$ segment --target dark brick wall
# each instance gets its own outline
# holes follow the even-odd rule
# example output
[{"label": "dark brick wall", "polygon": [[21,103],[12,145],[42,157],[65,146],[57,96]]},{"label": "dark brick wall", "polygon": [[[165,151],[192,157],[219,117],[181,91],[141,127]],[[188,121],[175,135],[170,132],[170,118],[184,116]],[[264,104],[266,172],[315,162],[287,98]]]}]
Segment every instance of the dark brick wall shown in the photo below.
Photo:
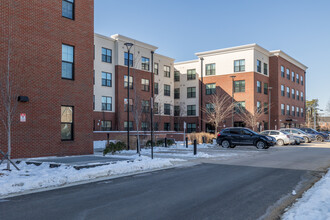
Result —
[{"label": "dark brick wall", "polygon": [[[1,27],[0,50],[0,64],[2,70],[6,62],[6,57],[8,42],[8,18],[12,16],[12,45],[13,59],[11,65],[12,81],[16,87],[19,95],[29,96],[29,103],[19,103],[14,119],[12,154],[13,158],[65,155],[88,154],[93,152],[92,141],[92,128],[93,72],[94,4],[93,0],[75,1],[75,21],[62,17],[62,1],[15,0],[9,11],[9,1],[1,1],[0,14]],[[74,106],[74,141],[61,142],[60,105],[67,105]],[[73,45],[75,49],[75,72],[74,80],[67,80],[61,79],[61,69],[62,43]],[[6,151],[6,139],[3,126],[0,126],[0,149]],[[19,122],[19,113],[27,113],[27,122],[23,123]]]}]

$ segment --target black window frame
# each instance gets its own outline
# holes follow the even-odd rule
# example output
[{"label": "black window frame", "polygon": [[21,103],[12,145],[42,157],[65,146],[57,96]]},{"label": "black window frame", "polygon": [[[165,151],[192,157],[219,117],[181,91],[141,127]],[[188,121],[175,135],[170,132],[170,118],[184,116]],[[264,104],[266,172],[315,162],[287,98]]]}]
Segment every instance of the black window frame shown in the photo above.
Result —
[{"label": "black window frame", "polygon": [[[61,122],[61,141],[74,141],[74,106],[65,105],[61,105],[61,120],[60,118]],[[62,108],[69,108],[73,109],[71,111],[72,113],[71,118],[71,122],[63,122],[62,119]],[[71,128],[70,127],[70,131],[71,135],[70,138],[66,139],[63,139],[62,132],[62,125],[67,125],[69,124]]]},{"label": "black window frame", "polygon": [[[205,67],[205,75],[207,76],[211,75],[215,75],[216,73],[216,64],[214,63],[210,63],[212,64],[206,64]],[[208,68],[209,67],[211,68]]]},{"label": "black window frame", "polygon": [[148,79],[141,79],[141,90],[147,92],[151,91],[150,90],[150,80]]},{"label": "black window frame", "polygon": [[170,66],[164,65],[164,77],[170,78],[170,73],[171,69]]},{"label": "black window frame", "polygon": [[[102,131],[111,131],[112,129],[112,121],[108,120],[102,120],[101,123],[101,128],[100,126],[101,130]],[[105,123],[107,126],[110,121],[110,127],[106,126],[103,126]]]},{"label": "black window frame", "polygon": [[142,55],[141,60],[141,69],[147,71],[151,70],[150,69],[150,58],[144,57]]},{"label": "black window frame", "polygon": [[171,86],[166,84],[164,84],[164,96],[170,96],[171,92]]},{"label": "black window frame", "polygon": [[180,88],[175,88],[174,91],[174,99],[180,99]]},{"label": "black window frame", "polygon": [[[112,87],[112,73],[104,72],[102,72],[102,86],[108,87]],[[105,78],[103,77],[105,73],[106,77]],[[108,79],[108,76],[110,76],[110,79]]]},{"label": "black window frame", "polygon": [[[207,83],[209,84],[205,84],[205,91],[206,95],[211,95],[216,94],[216,83]],[[212,86],[212,88],[207,88],[211,86]],[[214,85],[214,89],[213,87]]]},{"label": "black window frame", "polygon": [[142,100],[141,104],[142,108],[142,112],[145,113],[149,113],[150,111],[150,104],[149,100]]},{"label": "black window frame", "polygon": [[[246,102],[244,101],[237,101],[236,103],[235,101],[234,110],[235,114],[239,114],[243,112],[246,112]],[[244,105],[244,106],[242,105],[243,103]]]},{"label": "black window frame", "polygon": [[[261,81],[257,81],[257,93],[262,93],[262,85]],[[259,87],[258,85],[259,82]]]},{"label": "black window frame", "polygon": [[281,115],[285,115],[285,104],[281,104]]},{"label": "black window frame", "polygon": [[[102,111],[112,111],[112,97],[108,96],[102,96],[101,100],[102,106]],[[102,98],[106,98],[106,102],[104,104],[103,100],[105,100]],[[108,98],[110,98],[111,102],[109,104],[108,102]],[[109,110],[108,107],[108,106],[110,106]]]},{"label": "black window frame", "polygon": [[264,90],[264,94],[267,95],[268,95],[268,83],[264,83],[264,88],[263,86]]},{"label": "black window frame", "polygon": [[128,57],[128,52],[124,52],[124,65],[127,66],[128,66],[128,61],[131,68],[132,66],[133,68],[134,63],[133,62],[134,58],[133,53],[130,53]]},{"label": "black window frame", "polygon": [[268,75],[268,64],[266,63],[264,63],[264,75]]},{"label": "black window frame", "polygon": [[196,105],[187,105],[187,116],[196,116]]},{"label": "black window frame", "polygon": [[154,102],[153,113],[155,114],[159,114],[159,103],[158,102]]},{"label": "black window frame", "polygon": [[159,75],[159,64],[158,63],[154,63],[154,73],[155,75]]},{"label": "black window frame", "polygon": [[268,114],[269,110],[268,103],[266,102],[265,101],[263,106],[264,112],[264,114]]},{"label": "black window frame", "polygon": [[291,78],[290,73],[290,69],[287,68],[286,71],[287,71],[286,74],[287,79],[290,80]]},{"label": "black window frame", "polygon": [[159,83],[154,83],[154,94],[158,95],[159,93]]},{"label": "black window frame", "polygon": [[[245,72],[245,59],[241,59],[239,60],[234,60],[234,72]],[[241,63],[244,62],[244,64]],[[238,65],[235,64],[239,63],[238,64]]]},{"label": "black window frame", "polygon": [[171,105],[167,103],[164,103],[164,115],[171,115]]},{"label": "black window frame", "polygon": [[283,66],[281,66],[281,77],[284,78],[285,78],[285,67]]},{"label": "black window frame", "polygon": [[129,100],[126,98],[124,98],[124,112],[127,112],[127,103],[129,107],[128,108],[128,109],[131,113],[133,110],[133,99],[130,98]]},{"label": "black window frame", "polygon": [[[133,89],[134,81],[134,80],[133,76],[129,76],[130,79],[129,82],[130,80],[129,85],[129,89]],[[128,75],[124,75],[124,85],[124,89],[127,89],[128,85]],[[126,81],[125,79],[126,77],[127,79]]]},{"label": "black window frame", "polygon": [[176,82],[180,82],[180,71],[174,71],[174,81]]},{"label": "black window frame", "polygon": [[171,127],[171,123],[167,122],[164,122],[164,131],[170,131]]},{"label": "black window frame", "polygon": [[238,80],[234,81],[234,93],[246,92],[245,91],[245,84],[246,86],[245,80]]},{"label": "black window frame", "polygon": [[[69,0],[62,0],[62,13],[62,17],[72,20],[75,20],[75,4],[74,0],[72,0],[72,2]],[[68,4],[70,4],[72,7],[72,15],[73,16],[69,17],[63,14],[64,12],[63,7],[64,9],[64,5],[63,3]]]},{"label": "black window frame", "polygon": [[[133,121],[130,121],[127,123],[127,121],[124,121],[124,130],[127,130],[127,125],[128,123],[129,129],[131,131],[133,131],[134,127],[133,129]],[[126,123],[126,127],[125,125]]]},{"label": "black window frame", "polygon": [[[67,80],[74,80],[75,72],[75,46],[67,44],[62,43],[62,63],[61,78]],[[63,60],[63,46],[71,47],[72,49],[72,62],[70,61]],[[71,78],[67,77],[64,77],[63,74],[63,63],[67,64],[71,64],[72,66]]]},{"label": "black window frame", "polygon": [[257,59],[257,72],[261,73],[262,66],[262,62],[261,61]]},{"label": "black window frame", "polygon": [[180,116],[181,111],[179,110],[181,109],[180,106],[174,106],[174,116]]},{"label": "black window frame", "polygon": [[188,69],[187,72],[187,80],[195,80],[196,78],[196,69]]},{"label": "black window frame", "polygon": [[[187,87],[187,98],[196,98],[196,87]],[[194,90],[194,91],[191,90],[195,89]]]},{"label": "black window frame", "polygon": [[283,85],[281,85],[281,96],[283,96],[284,98],[285,94],[285,86]]},{"label": "black window frame", "polygon": [[197,127],[196,123],[187,123],[187,133],[191,133],[196,132]]},{"label": "black window frame", "polygon": [[107,63],[112,63],[112,50],[104,47],[102,47],[102,56],[101,58],[102,62]]}]

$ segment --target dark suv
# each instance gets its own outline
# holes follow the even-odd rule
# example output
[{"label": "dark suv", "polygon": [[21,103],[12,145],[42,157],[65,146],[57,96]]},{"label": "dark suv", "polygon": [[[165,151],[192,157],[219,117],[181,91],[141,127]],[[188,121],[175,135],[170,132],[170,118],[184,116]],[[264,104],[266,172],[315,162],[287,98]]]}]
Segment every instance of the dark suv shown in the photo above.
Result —
[{"label": "dark suv", "polygon": [[328,135],[325,134],[321,132],[319,132],[311,128],[301,128],[299,129],[309,134],[315,135],[316,136],[316,140],[322,142],[323,142],[323,141],[328,139]]},{"label": "dark suv", "polygon": [[217,140],[217,144],[221,145],[224,148],[229,148],[229,147],[233,148],[237,145],[253,145],[257,147],[259,149],[266,149],[272,146],[276,143],[276,139],[275,141],[274,138],[262,135],[255,132],[249,129],[245,128],[242,128],[237,127],[233,128],[227,128],[222,130],[218,135]]}]

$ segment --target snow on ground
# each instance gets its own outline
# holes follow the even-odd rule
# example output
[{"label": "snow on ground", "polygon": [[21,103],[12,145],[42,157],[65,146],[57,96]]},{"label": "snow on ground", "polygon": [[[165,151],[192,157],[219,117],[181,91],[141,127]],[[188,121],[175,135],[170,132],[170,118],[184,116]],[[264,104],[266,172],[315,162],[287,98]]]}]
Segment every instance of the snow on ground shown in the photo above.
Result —
[{"label": "snow on ground", "polygon": [[316,183],[313,187],[303,194],[302,198],[297,201],[282,217],[283,220],[323,220],[330,219],[330,172],[328,172],[320,181]]},{"label": "snow on ground", "polygon": [[14,170],[10,171],[5,171],[6,165],[4,164],[0,165],[0,197],[8,194],[26,191],[36,189],[66,185],[66,184],[89,180],[101,177],[109,177],[114,175],[125,174],[146,170],[169,167],[174,165],[174,162],[185,161],[180,159],[160,158],[151,159],[148,157],[141,157],[135,156],[135,160],[133,162],[121,161],[114,164],[106,165],[92,168],[77,170],[70,166],[65,166],[63,165],[57,168],[49,168],[49,163],[44,163],[40,166],[32,165],[28,165],[24,162],[23,162],[17,166],[21,169],[20,171]]}]

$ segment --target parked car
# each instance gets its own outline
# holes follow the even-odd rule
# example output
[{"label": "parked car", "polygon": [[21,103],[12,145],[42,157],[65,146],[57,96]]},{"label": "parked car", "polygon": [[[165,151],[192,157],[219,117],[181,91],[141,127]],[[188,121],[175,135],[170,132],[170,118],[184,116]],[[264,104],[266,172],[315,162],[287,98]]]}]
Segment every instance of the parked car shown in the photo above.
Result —
[{"label": "parked car", "polygon": [[306,143],[310,143],[311,141],[315,140],[315,136],[313,136],[310,134],[308,134],[301,130],[296,128],[283,128],[281,129],[280,130],[280,131],[284,131],[291,134],[292,135],[296,136],[300,136],[300,137],[304,138],[304,142]]},{"label": "parked car", "polygon": [[299,129],[309,134],[313,134],[316,135],[316,140],[322,142],[323,142],[323,141],[328,139],[328,135],[322,133],[315,130],[311,128],[301,128]]},{"label": "parked car", "polygon": [[221,145],[224,148],[229,148],[229,147],[233,148],[237,145],[250,145],[255,146],[259,149],[266,149],[275,144],[275,140],[270,137],[265,136],[257,133],[247,128],[235,127],[233,128],[228,128],[224,129],[218,134],[217,139],[217,144]]},{"label": "parked car", "polygon": [[293,144],[295,143],[295,139],[289,134],[283,131],[271,130],[267,130],[260,133],[260,134],[273,137],[277,140],[276,141],[277,145],[283,146],[284,145]]},{"label": "parked car", "polygon": [[295,143],[296,145],[300,145],[301,143],[305,143],[305,142],[304,138],[299,136],[293,135],[294,139],[295,139]]}]

